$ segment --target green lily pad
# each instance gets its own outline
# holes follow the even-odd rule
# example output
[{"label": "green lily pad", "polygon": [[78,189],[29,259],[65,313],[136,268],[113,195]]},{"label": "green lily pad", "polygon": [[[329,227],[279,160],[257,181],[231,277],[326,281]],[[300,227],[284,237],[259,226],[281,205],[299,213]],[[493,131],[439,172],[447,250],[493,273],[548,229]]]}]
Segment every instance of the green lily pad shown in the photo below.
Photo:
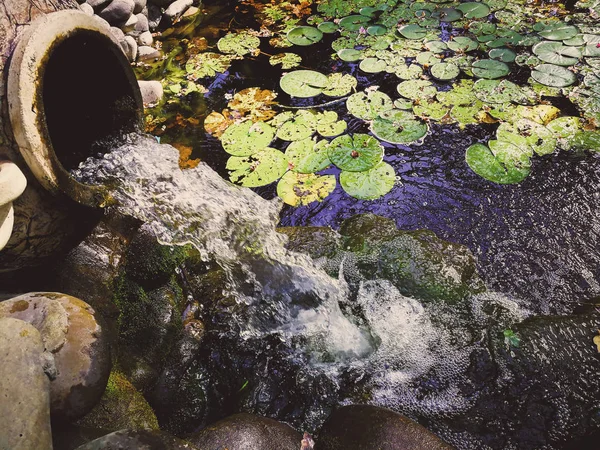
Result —
[{"label": "green lily pad", "polygon": [[185,68],[186,68],[186,72],[191,78],[196,79],[215,76],[218,73],[224,73],[230,67],[233,57],[229,55],[225,55],[209,52],[205,52],[192,56],[187,62]]},{"label": "green lily pad", "polygon": [[365,120],[373,120],[384,111],[389,110],[393,108],[393,103],[390,97],[386,94],[379,91],[371,91],[367,92],[359,92],[350,96],[347,100],[346,105],[349,112],[356,117]]},{"label": "green lily pad", "polygon": [[583,48],[583,53],[582,51],[583,56],[588,57],[600,57],[600,49],[599,45],[600,43],[591,43],[593,44],[588,44],[584,47]]},{"label": "green lily pad", "polygon": [[308,26],[299,26],[291,29],[287,34],[287,38],[292,44],[302,46],[306,46],[311,45],[321,40],[323,36],[323,32],[318,29],[314,27]]},{"label": "green lily pad", "polygon": [[417,55],[416,59],[417,63],[421,64],[423,66],[431,66],[440,62],[440,59],[434,53],[430,51],[425,51],[427,52],[422,52]]},{"label": "green lily pad", "polygon": [[450,108],[447,106],[433,99],[424,99],[417,104],[413,106],[413,110],[414,114],[418,117],[435,121],[439,121],[445,118],[449,114]]},{"label": "green lily pad", "polygon": [[319,24],[317,27],[322,33],[328,34],[335,33],[339,28],[337,24],[333,22],[326,21]]},{"label": "green lily pad", "polygon": [[478,48],[478,43],[468,37],[462,36],[455,37],[447,43],[448,47],[449,48],[454,51],[467,52],[475,50]]},{"label": "green lily pad", "polygon": [[573,46],[581,46],[586,44],[586,42],[583,36],[584,35],[579,34],[569,39],[565,39],[562,41],[564,45]]},{"label": "green lily pad", "polygon": [[292,171],[300,173],[314,173],[324,169],[331,165],[327,150],[328,143],[325,139],[317,142],[311,138],[307,138],[302,140],[292,142],[287,148],[285,154],[291,166]]},{"label": "green lily pad", "polygon": [[300,56],[294,53],[287,53],[287,52],[271,56],[269,59],[269,63],[274,66],[280,64],[282,67],[282,69],[290,69],[299,66],[302,60]]},{"label": "green lily pad", "polygon": [[432,76],[437,79],[445,81],[450,80],[455,78],[459,75],[460,71],[459,67],[454,64],[450,63],[437,63],[430,67],[430,71]]},{"label": "green lily pad", "polygon": [[376,36],[381,36],[386,34],[388,30],[386,29],[388,28],[383,25],[377,24],[378,25],[373,25],[368,27],[366,30],[369,35]]},{"label": "green lily pad", "polygon": [[382,161],[384,150],[378,141],[373,137],[366,134],[354,134],[354,136],[344,135],[337,137],[329,144],[328,155],[331,162],[344,171],[358,172],[370,169]]},{"label": "green lily pad", "polygon": [[531,75],[534,80],[542,84],[553,87],[565,87],[573,84],[578,80],[575,74],[564,67],[551,64],[542,64],[537,66],[532,70]]},{"label": "green lily pad", "polygon": [[344,18],[340,20],[339,25],[340,27],[345,29],[349,31],[358,31],[361,27],[365,27],[371,19],[369,17],[362,15],[351,15]]},{"label": "green lily pad", "polygon": [[506,123],[502,123],[496,132],[498,141],[504,141],[509,142],[521,148],[530,148],[531,151],[541,156],[553,153],[556,148],[557,142],[553,133],[548,128],[529,119],[519,119],[514,124]]},{"label": "green lily pad", "polygon": [[571,138],[569,142],[571,150],[584,151],[600,152],[600,134],[596,131],[580,131]]},{"label": "green lily pad", "polygon": [[579,31],[575,26],[563,24],[559,24],[554,26],[548,27],[544,30],[537,33],[543,38],[551,40],[558,41],[571,38],[577,35]]},{"label": "green lily pad", "polygon": [[432,41],[429,41],[424,44],[425,48],[427,48],[430,52],[438,54],[442,53],[448,48],[446,43],[442,41],[436,40]]},{"label": "green lily pad", "polygon": [[432,97],[437,94],[437,89],[431,82],[427,80],[409,80],[401,82],[397,87],[397,90],[400,95],[406,98],[413,100]]},{"label": "green lily pad", "polygon": [[399,78],[404,80],[417,79],[421,77],[423,73],[423,68],[416,64],[405,65],[407,64],[402,64],[395,67],[393,73]]},{"label": "green lily pad", "polygon": [[301,118],[296,116],[296,117],[284,123],[277,129],[276,136],[280,139],[286,141],[299,141],[310,137],[315,132],[315,128]]},{"label": "green lily pad", "polygon": [[459,9],[451,8],[439,8],[432,12],[431,17],[438,20],[442,22],[454,22],[459,20],[463,18],[463,13]]},{"label": "green lily pad", "polygon": [[537,100],[537,96],[531,89],[519,86],[507,80],[494,80],[480,79],[474,84],[473,89],[476,97],[481,100],[487,103],[503,103],[512,102],[525,105],[534,104]]},{"label": "green lily pad", "polygon": [[239,56],[243,56],[257,51],[260,44],[260,38],[243,31],[236,33],[229,33],[217,42],[217,47],[222,53],[231,54]]},{"label": "green lily pad", "polygon": [[566,139],[570,138],[580,131],[582,127],[581,118],[574,116],[564,116],[555,119],[549,122],[546,126],[557,138],[562,139]]},{"label": "green lily pad", "polygon": [[542,61],[553,64],[563,66],[570,66],[576,64],[582,55],[578,48],[569,46],[564,46],[561,42],[547,41],[542,41],[534,46],[532,49],[533,53]]},{"label": "green lily pad", "polygon": [[426,37],[428,33],[428,31],[420,26],[415,24],[402,25],[398,30],[401,35],[407,39],[418,40],[422,39]]},{"label": "green lily pad", "polygon": [[316,201],[321,201],[329,195],[335,189],[336,183],[335,175],[326,175],[304,174],[292,172],[288,172],[282,177],[277,186],[277,195],[287,204],[293,206],[306,205]]},{"label": "green lily pad", "polygon": [[244,122],[230,125],[225,131],[221,137],[221,143],[225,151],[230,154],[236,156],[248,156],[268,146],[273,139],[275,134],[274,128],[263,122],[252,123],[250,120]]},{"label": "green lily pad", "polygon": [[267,185],[281,178],[288,169],[288,162],[283,153],[273,148],[267,147],[252,155],[243,157],[233,156],[229,158],[226,165],[226,169],[230,171],[229,177],[231,182],[247,187],[257,187]]},{"label": "green lily pad", "polygon": [[500,78],[509,74],[511,69],[505,63],[494,60],[484,59],[473,62],[472,67],[473,74],[479,78],[490,79],[495,79]]},{"label": "green lily pad", "polygon": [[513,50],[505,47],[501,47],[492,49],[488,52],[488,56],[493,59],[506,63],[510,63],[515,61],[517,55]]},{"label": "green lily pad", "polygon": [[354,172],[342,171],[340,174],[340,184],[346,193],[355,198],[363,200],[371,200],[379,198],[388,193],[395,186],[396,176],[393,167],[383,161],[370,170],[359,172]]},{"label": "green lily pad", "polygon": [[328,84],[328,77],[322,73],[310,70],[298,70],[285,74],[280,80],[280,86],[283,91],[293,97],[307,98],[319,95]]},{"label": "green lily pad", "polygon": [[395,109],[410,110],[413,108],[413,102],[410,100],[402,98],[401,98],[394,100],[393,104]]},{"label": "green lily pad", "polygon": [[503,162],[494,154],[488,146],[480,143],[476,143],[467,148],[465,159],[470,168],[478,175],[490,181],[500,184],[513,184],[518,183],[525,179],[530,173],[530,168]]},{"label": "green lily pad", "polygon": [[339,135],[345,132],[347,128],[347,123],[343,120],[337,120],[337,112],[329,111],[325,113],[327,114],[329,113],[334,115],[334,120],[321,120],[317,125],[317,131],[321,136],[326,137],[334,137]]},{"label": "green lily pad", "polygon": [[461,11],[466,19],[478,19],[486,17],[490,14],[490,9],[485,3],[477,2],[469,2],[465,3],[462,3],[456,7]]},{"label": "green lily pad", "polygon": [[385,71],[388,65],[385,61],[374,57],[370,57],[362,60],[360,64],[359,63],[359,67],[363,72],[370,73],[379,73]]},{"label": "green lily pad", "polygon": [[363,52],[359,50],[353,49],[342,49],[336,52],[339,58],[343,61],[350,62],[354,62],[359,60],[363,58]]},{"label": "green lily pad", "polygon": [[323,89],[322,93],[327,96],[334,97],[339,97],[344,96],[355,90],[357,83],[356,78],[349,74],[333,73],[327,76],[328,80],[327,86]]},{"label": "green lily pad", "polygon": [[403,110],[394,109],[383,112],[372,123],[371,130],[376,137],[380,140],[394,144],[408,144],[417,141],[427,134],[428,128],[424,122],[416,119],[413,113]]}]

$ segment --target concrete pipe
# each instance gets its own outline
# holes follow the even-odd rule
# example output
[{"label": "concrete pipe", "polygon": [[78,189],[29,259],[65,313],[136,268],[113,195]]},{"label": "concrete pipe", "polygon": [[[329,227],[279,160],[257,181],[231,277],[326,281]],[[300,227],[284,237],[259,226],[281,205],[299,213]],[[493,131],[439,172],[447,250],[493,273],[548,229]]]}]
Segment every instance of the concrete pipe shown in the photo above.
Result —
[{"label": "concrete pipe", "polygon": [[143,119],[143,107],[139,88],[132,70],[118,42],[100,20],[75,10],[62,10],[40,15],[27,25],[15,22],[14,18],[51,11],[62,6],[74,6],[67,0],[8,0],[9,15],[4,16],[0,7],[0,42],[3,34],[7,37],[0,48],[5,58],[0,61],[0,70],[3,76],[0,86],[0,159],[13,161],[25,173],[28,185],[23,195],[14,201],[14,224],[12,236],[0,254],[0,273],[46,263],[78,242],[99,217],[98,212],[110,200],[104,189],[79,183],[69,172],[90,156],[105,152],[118,134],[140,130]]}]

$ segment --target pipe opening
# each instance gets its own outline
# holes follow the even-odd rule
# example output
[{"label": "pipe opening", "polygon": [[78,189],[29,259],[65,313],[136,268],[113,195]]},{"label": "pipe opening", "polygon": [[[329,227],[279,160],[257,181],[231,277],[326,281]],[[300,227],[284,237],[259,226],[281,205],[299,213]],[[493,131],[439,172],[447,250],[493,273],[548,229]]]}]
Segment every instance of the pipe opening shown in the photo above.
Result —
[{"label": "pipe opening", "polygon": [[122,55],[116,55],[120,50],[105,35],[84,29],[79,29],[70,34],[67,38],[57,43],[49,53],[42,75],[42,102],[44,114],[38,116],[40,120],[45,120],[48,134],[54,151],[60,163],[69,172],[90,156],[111,150],[105,147],[118,135],[135,131],[139,122],[139,110],[131,80],[123,66]]}]

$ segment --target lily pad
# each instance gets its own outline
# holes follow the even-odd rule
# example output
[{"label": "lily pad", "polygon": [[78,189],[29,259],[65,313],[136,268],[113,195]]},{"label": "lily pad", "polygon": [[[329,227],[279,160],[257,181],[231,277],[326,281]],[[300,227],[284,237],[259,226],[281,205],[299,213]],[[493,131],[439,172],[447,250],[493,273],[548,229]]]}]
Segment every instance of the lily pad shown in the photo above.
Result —
[{"label": "lily pad", "polygon": [[193,56],[188,60],[185,67],[187,73],[191,78],[196,79],[215,76],[218,73],[224,73],[230,67],[233,57],[229,55],[225,55],[209,52],[204,52]]},{"label": "lily pad", "polygon": [[449,48],[454,51],[467,52],[475,50],[478,48],[478,43],[468,37],[462,36],[455,37],[447,43],[448,47]]},{"label": "lily pad", "polygon": [[541,36],[546,39],[558,41],[571,38],[577,35],[579,31],[575,26],[563,24],[559,24],[554,26],[548,27],[544,30],[537,33]]},{"label": "lily pad", "polygon": [[396,176],[393,167],[385,162],[381,162],[376,166],[369,170],[361,172],[354,172],[342,171],[340,174],[340,184],[346,193],[355,198],[363,200],[371,200],[379,198],[388,193],[395,186]]},{"label": "lily pad", "polygon": [[324,169],[331,165],[327,151],[328,142],[325,140],[316,141],[310,138],[292,142],[286,150],[285,154],[291,166],[292,171],[300,173],[314,173]]},{"label": "lily pad", "polygon": [[492,49],[488,52],[488,56],[492,59],[507,63],[510,63],[515,61],[517,55],[513,50],[505,47],[496,48]]},{"label": "lily pad", "polygon": [[322,93],[327,96],[334,97],[339,97],[344,96],[355,90],[357,83],[356,78],[349,74],[336,73],[332,73],[327,77],[328,81],[327,86],[323,89]]},{"label": "lily pad", "polygon": [[424,44],[425,48],[426,48],[433,53],[439,54],[442,53],[448,48],[446,43],[442,41],[436,40],[434,41],[429,41]]},{"label": "lily pad", "polygon": [[229,158],[226,165],[226,169],[230,171],[230,180],[234,183],[247,187],[257,187],[267,185],[281,178],[288,169],[288,162],[283,153],[273,148],[267,147],[252,155],[243,157],[233,156]]},{"label": "lily pad", "polygon": [[310,70],[298,70],[285,74],[280,80],[280,86],[283,91],[293,97],[307,98],[319,95],[328,84],[328,77],[322,73]]},{"label": "lily pad", "polygon": [[553,87],[564,87],[572,85],[578,80],[574,73],[563,67],[552,64],[542,64],[537,66],[532,70],[531,75],[534,80],[542,84]]},{"label": "lily pad", "polygon": [[353,49],[342,49],[337,52],[338,57],[343,61],[350,62],[354,62],[359,60],[363,58],[363,52],[359,50]]},{"label": "lily pad", "polygon": [[444,119],[449,114],[450,108],[437,101],[433,99],[425,99],[414,105],[413,110],[414,114],[418,117],[427,119],[435,121],[440,121]]},{"label": "lily pad", "polygon": [[287,34],[287,38],[292,44],[302,46],[306,46],[311,45],[321,40],[323,36],[323,32],[316,28],[311,26],[299,26],[291,29]]},{"label": "lily pad", "polygon": [[280,64],[282,68],[286,70],[299,66],[302,60],[300,56],[294,53],[279,53],[281,54],[274,55],[269,58],[269,63],[274,66]]},{"label": "lily pad", "polygon": [[385,71],[388,65],[385,61],[374,57],[370,57],[362,60],[360,64],[359,63],[359,67],[363,72],[370,73],[379,73]]},{"label": "lily pad", "polygon": [[337,24],[333,22],[326,21],[319,24],[317,27],[322,33],[328,34],[335,33],[339,28]]},{"label": "lily pad", "polygon": [[510,73],[510,68],[505,63],[494,60],[484,59],[473,62],[472,66],[472,70],[474,75],[480,78],[489,79],[495,79],[503,77]]},{"label": "lily pad", "polygon": [[296,141],[305,139],[309,137],[314,133],[315,129],[311,125],[307,123],[299,117],[296,117],[291,120],[287,121],[280,126],[277,130],[276,136],[280,139],[286,141]]},{"label": "lily pad", "polygon": [[217,42],[217,47],[222,53],[231,54],[239,56],[243,56],[257,51],[260,44],[260,38],[246,32],[240,32],[238,33],[229,33]]},{"label": "lily pad", "polygon": [[570,66],[576,64],[582,55],[580,51],[577,47],[566,46],[559,42],[549,41],[542,41],[534,46],[532,49],[533,53],[541,60],[545,62],[562,66]]},{"label": "lily pad", "polygon": [[416,59],[417,63],[421,64],[423,66],[431,66],[440,62],[440,58],[437,57],[434,53],[430,51],[425,51],[427,52],[422,52],[417,55]]},{"label": "lily pad", "polygon": [[347,100],[346,105],[349,112],[356,117],[365,120],[373,120],[383,112],[393,108],[393,103],[390,97],[386,94],[379,91],[370,91],[368,92],[359,92],[350,96]]},{"label": "lily pad", "polygon": [[328,154],[329,158],[336,166],[345,171],[358,172],[370,169],[382,161],[384,150],[380,143],[373,137],[366,134],[357,134],[353,136],[343,135],[336,138],[329,144]]},{"label": "lily pad", "polygon": [[321,201],[334,191],[336,184],[336,180],[334,175],[326,175],[304,174],[292,172],[288,172],[282,177],[277,186],[277,195],[287,204],[293,206],[306,205],[316,201]]},{"label": "lily pad", "polygon": [[413,100],[421,99],[435,96],[437,93],[437,89],[430,81],[426,80],[422,80],[409,80],[401,82],[397,87],[397,90],[400,95],[406,98]]},{"label": "lily pad", "polygon": [[398,29],[400,34],[404,37],[408,39],[419,40],[424,38],[427,36],[428,32],[426,29],[416,24],[410,24],[402,26]]},{"label": "lily pad", "polygon": [[474,85],[473,89],[476,97],[481,100],[488,103],[503,103],[512,102],[525,105],[532,104],[537,101],[537,97],[531,89],[525,87],[521,87],[507,80],[493,80],[479,79]]},{"label": "lily pad", "polygon": [[413,113],[403,110],[394,109],[384,112],[372,122],[371,130],[376,137],[380,140],[394,144],[406,144],[417,141],[427,134],[428,128],[424,122],[416,119]]},{"label": "lily pad", "polygon": [[369,17],[362,15],[351,15],[344,18],[340,20],[339,25],[340,27],[345,29],[349,31],[358,31],[362,27],[366,26],[366,25],[371,19]]},{"label": "lily pad", "polygon": [[388,30],[386,29],[388,28],[383,25],[377,24],[378,25],[373,25],[368,27],[366,30],[369,35],[376,36],[381,36],[386,34]]},{"label": "lily pad", "polygon": [[232,124],[227,128],[221,137],[221,143],[225,151],[230,154],[236,156],[248,156],[268,146],[273,139],[275,134],[274,128],[263,122],[258,122],[254,123],[250,121],[246,121],[239,124]]},{"label": "lily pad", "polygon": [[466,3],[462,3],[456,7],[456,8],[462,12],[465,18],[470,19],[478,19],[486,17],[490,14],[490,9],[485,3],[477,2],[468,2]]},{"label": "lily pad", "polygon": [[512,184],[519,183],[529,175],[530,171],[530,167],[522,167],[501,162],[499,158],[494,154],[488,146],[480,143],[477,143],[468,147],[465,155],[466,161],[470,168],[478,175],[490,181],[500,184]]},{"label": "lily pad", "polygon": [[450,63],[438,63],[431,66],[430,71],[432,76],[437,79],[445,81],[453,79],[457,77],[460,73],[459,67],[454,64]]}]

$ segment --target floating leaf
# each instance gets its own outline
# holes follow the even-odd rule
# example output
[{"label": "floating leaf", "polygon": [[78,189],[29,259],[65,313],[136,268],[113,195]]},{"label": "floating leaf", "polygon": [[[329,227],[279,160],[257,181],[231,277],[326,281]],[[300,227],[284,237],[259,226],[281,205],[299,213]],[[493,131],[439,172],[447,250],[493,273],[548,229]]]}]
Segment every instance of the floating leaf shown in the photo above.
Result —
[{"label": "floating leaf", "polygon": [[461,11],[466,19],[477,19],[487,17],[490,13],[490,9],[485,3],[477,2],[468,2],[466,3],[462,3],[456,7]]},{"label": "floating leaf", "polygon": [[533,68],[531,75],[534,80],[545,85],[553,87],[565,87],[571,85],[576,82],[577,78],[574,73],[563,67],[551,64],[542,64]]},{"label": "floating leaf", "polygon": [[324,169],[332,164],[328,157],[327,148],[328,143],[325,139],[317,142],[310,138],[301,140],[292,142],[286,150],[285,154],[292,166],[292,171],[300,173],[314,173]]},{"label": "floating leaf", "polygon": [[218,73],[224,73],[230,67],[233,57],[228,55],[223,55],[210,52],[205,52],[203,53],[199,53],[191,57],[186,64],[186,72],[191,78],[196,79],[215,76]]},{"label": "floating leaf", "polygon": [[250,121],[246,121],[239,124],[232,124],[226,129],[221,138],[221,142],[225,151],[230,154],[236,156],[248,156],[268,146],[274,137],[274,128],[263,122],[258,122],[254,123]]},{"label": "floating leaf", "polygon": [[326,86],[322,92],[325,95],[332,97],[339,97],[344,96],[355,90],[357,83],[356,78],[349,74],[336,73],[332,73],[327,78],[328,82]]},{"label": "floating leaf", "polygon": [[488,54],[490,58],[507,63],[514,62],[517,56],[515,52],[511,49],[503,47],[495,48],[490,50]]},{"label": "floating leaf", "polygon": [[541,60],[545,62],[562,66],[570,66],[576,64],[582,55],[578,48],[563,45],[559,42],[547,41],[542,41],[534,46],[532,49],[533,53]]},{"label": "floating leaf", "polygon": [[236,111],[246,118],[250,118],[253,122],[260,121],[265,121],[270,119],[275,116],[275,112],[271,107],[276,104],[275,100],[277,94],[269,90],[265,90],[255,87],[251,87],[242,90],[234,94],[233,98],[228,102],[228,106],[232,111]]},{"label": "floating leaf", "polygon": [[462,36],[457,36],[448,42],[448,48],[454,51],[467,52],[475,50],[478,48],[478,43],[470,38]]},{"label": "floating leaf", "polygon": [[321,136],[326,137],[334,137],[339,135],[345,132],[347,128],[347,124],[344,120],[341,120],[330,123],[319,123],[317,127],[317,131]]},{"label": "floating leaf", "polygon": [[304,174],[292,172],[288,172],[282,177],[277,186],[277,195],[287,204],[293,206],[306,205],[316,201],[321,201],[329,195],[335,189],[336,183],[335,175],[326,175]]},{"label": "floating leaf", "polygon": [[445,42],[441,41],[429,41],[424,44],[425,48],[426,48],[433,53],[439,54],[444,52],[447,48],[447,44]]},{"label": "floating leaf", "polygon": [[280,80],[280,86],[283,91],[293,97],[307,98],[319,95],[328,84],[328,80],[327,76],[319,72],[308,70],[298,70],[285,74]]},{"label": "floating leaf", "polygon": [[218,138],[224,133],[226,129],[234,123],[235,119],[228,110],[224,110],[223,114],[215,111],[211,112],[204,120],[204,127],[207,132],[212,135]]},{"label": "floating leaf", "polygon": [[369,17],[362,15],[352,15],[343,18],[339,22],[339,26],[349,31],[358,31],[362,27],[366,26],[366,24],[370,21]]},{"label": "floating leaf", "polygon": [[401,26],[398,30],[401,35],[408,39],[418,40],[426,37],[428,33],[427,30],[418,25],[414,24],[405,25]]},{"label": "floating leaf", "polygon": [[417,55],[416,59],[417,63],[421,64],[423,66],[431,66],[435,64],[440,62],[440,59],[433,52],[429,51],[425,52],[422,52]]},{"label": "floating leaf", "polygon": [[546,39],[558,41],[571,38],[575,36],[579,33],[579,30],[574,26],[563,24],[559,24],[557,25],[548,27],[544,30],[539,32],[539,35]]},{"label": "floating leaf", "polygon": [[385,71],[388,65],[385,61],[374,57],[370,57],[362,60],[360,64],[359,63],[359,67],[363,72],[370,73],[379,73]]},{"label": "floating leaf", "polygon": [[497,140],[506,141],[516,145],[521,148],[528,147],[534,152],[541,156],[548,154],[553,153],[556,147],[557,142],[552,131],[540,124],[528,119],[519,119],[514,124],[505,123],[501,124],[497,131]]},{"label": "floating leaf", "polygon": [[283,70],[287,70],[299,66],[302,60],[300,56],[294,53],[279,53],[281,54],[274,55],[270,57],[269,61],[272,66],[276,65],[281,64]]},{"label": "floating leaf", "polygon": [[476,174],[490,181],[500,184],[510,184],[519,183],[529,175],[530,171],[529,167],[522,167],[501,162],[499,158],[494,154],[488,146],[480,143],[477,143],[468,147],[465,155],[467,164]]},{"label": "floating leaf", "polygon": [[337,52],[338,57],[342,60],[348,62],[354,62],[360,60],[363,56],[363,52],[359,50],[351,49],[342,49]]},{"label": "floating leaf", "polygon": [[439,8],[432,12],[431,17],[437,19],[442,22],[454,22],[459,20],[463,18],[463,13],[459,9],[451,8]]},{"label": "floating leaf", "polygon": [[301,117],[295,116],[294,118],[282,124],[278,129],[276,135],[279,139],[287,141],[296,141],[308,138],[314,133],[315,129],[312,124],[308,123]]},{"label": "floating leaf", "polygon": [[229,158],[226,165],[226,169],[230,171],[230,180],[234,183],[247,187],[257,187],[267,185],[281,178],[288,168],[288,163],[283,153],[270,147],[266,147],[260,151],[249,156],[240,157],[234,156]]},{"label": "floating leaf", "polygon": [[323,36],[323,32],[318,29],[314,27],[308,26],[299,26],[291,29],[287,34],[287,38],[292,44],[302,46],[306,46],[311,45],[321,40]]},{"label": "floating leaf", "polygon": [[488,103],[501,103],[512,102],[525,105],[532,104],[537,101],[537,97],[531,89],[519,86],[507,80],[492,80],[480,79],[475,83],[473,88],[476,97],[481,100]]},{"label": "floating leaf", "polygon": [[381,113],[372,123],[371,130],[378,139],[394,144],[407,144],[419,140],[427,133],[428,129],[427,125],[423,122],[416,119],[413,113],[403,110],[393,109]]},{"label": "floating leaf", "polygon": [[425,118],[430,120],[439,121],[445,118],[448,114],[451,109],[439,102],[432,99],[424,99],[417,104],[413,106],[413,111],[416,116],[421,118]]},{"label": "floating leaf", "polygon": [[329,144],[328,155],[331,162],[341,169],[347,171],[356,172],[368,170],[382,161],[384,150],[378,141],[373,137],[366,134],[354,134],[354,136],[344,135],[337,137]]},{"label": "floating leaf", "polygon": [[416,64],[412,64],[409,66],[405,64],[396,67],[394,72],[397,77],[404,80],[417,79],[421,77],[423,73],[423,69]]},{"label": "floating leaf", "polygon": [[454,64],[450,63],[438,63],[431,66],[430,71],[432,76],[437,79],[445,81],[450,80],[455,78],[459,75],[460,71],[459,67]]},{"label": "floating leaf", "polygon": [[509,74],[511,69],[504,63],[499,61],[484,59],[473,62],[472,66],[472,70],[474,75],[480,78],[489,79],[493,79],[500,78]]},{"label": "floating leaf", "polygon": [[346,193],[355,198],[363,200],[372,200],[383,196],[389,192],[394,187],[396,176],[393,167],[383,161],[376,166],[369,170],[361,172],[354,172],[342,171],[340,174],[340,184]]},{"label": "floating leaf", "polygon": [[350,96],[347,100],[346,105],[349,112],[356,117],[365,120],[372,120],[378,116],[382,112],[393,108],[393,104],[391,99],[387,94],[377,91],[369,91],[368,93],[364,92],[359,92]]},{"label": "floating leaf", "polygon": [[336,32],[339,28],[337,24],[333,22],[329,22],[327,21],[319,24],[317,28],[323,33],[328,34],[330,34]]},{"label": "floating leaf", "polygon": [[402,96],[409,99],[414,100],[432,97],[437,94],[437,89],[430,81],[426,80],[422,80],[410,80],[404,81],[397,85],[397,89],[398,93]]},{"label": "floating leaf", "polygon": [[381,36],[386,34],[388,30],[386,29],[388,28],[382,25],[378,24],[377,25],[373,25],[368,27],[366,30],[369,35],[376,36]]},{"label": "floating leaf", "polygon": [[243,56],[257,51],[260,44],[260,39],[257,37],[247,32],[242,32],[236,33],[229,33],[217,42],[217,47],[222,53],[231,54],[239,56]]}]

